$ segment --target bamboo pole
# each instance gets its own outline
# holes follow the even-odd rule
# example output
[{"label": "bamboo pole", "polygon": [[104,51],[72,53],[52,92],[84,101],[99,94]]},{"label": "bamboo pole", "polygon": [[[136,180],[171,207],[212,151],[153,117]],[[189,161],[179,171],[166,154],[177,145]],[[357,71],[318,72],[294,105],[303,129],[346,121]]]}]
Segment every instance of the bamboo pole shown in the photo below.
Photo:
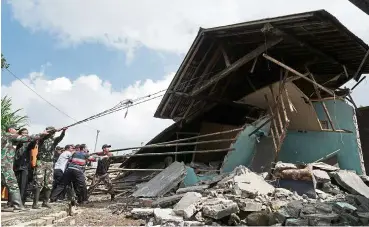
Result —
[{"label": "bamboo pole", "polygon": [[179,154],[184,154],[201,153],[211,153],[222,152],[234,150],[234,148],[228,148],[224,149],[220,149],[208,150],[190,151],[171,152],[157,153],[151,153],[133,154],[129,154],[118,156],[114,156],[117,157],[129,157],[146,156],[158,156],[175,155],[176,153]]},{"label": "bamboo pole", "polygon": [[244,128],[243,126],[242,128],[240,128],[229,130],[223,131],[207,134],[191,137],[169,141],[161,143],[157,143],[158,145],[161,144],[170,144],[172,143],[186,141],[196,139],[212,136],[218,135],[231,133],[233,132],[237,132],[245,129]]},{"label": "bamboo pole", "polygon": [[282,67],[300,77],[317,86],[322,90],[333,96],[335,96],[334,92],[328,89],[316,82],[310,79],[306,76],[302,74],[290,67],[271,57],[264,53],[263,56],[263,57],[272,62]]},{"label": "bamboo pole", "polygon": [[[119,149],[110,150],[110,152],[114,152],[128,150],[136,149],[151,148],[157,148],[168,147],[183,146],[187,146],[201,144],[213,143],[217,143],[235,141],[236,139],[232,138],[234,139],[223,139],[215,140],[203,141],[184,143],[166,144],[153,144],[144,146],[132,147],[125,148]],[[117,157],[119,156],[114,156]]]},{"label": "bamboo pole", "polygon": [[[109,170],[125,171],[161,171],[165,169],[134,169],[118,168],[109,168]],[[87,170],[93,170],[97,168],[91,168]]]}]

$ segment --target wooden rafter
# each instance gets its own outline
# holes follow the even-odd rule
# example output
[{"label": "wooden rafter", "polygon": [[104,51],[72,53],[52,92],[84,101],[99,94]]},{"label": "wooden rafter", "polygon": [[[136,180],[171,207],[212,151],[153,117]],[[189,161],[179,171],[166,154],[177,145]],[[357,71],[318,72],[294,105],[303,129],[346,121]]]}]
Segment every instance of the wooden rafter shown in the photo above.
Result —
[{"label": "wooden rafter", "polygon": [[229,67],[231,63],[230,62],[229,57],[226,52],[226,50],[225,50],[223,45],[220,46],[220,47],[222,54],[223,55],[226,67]]},{"label": "wooden rafter", "polygon": [[228,67],[225,68],[225,69],[218,73],[206,83],[197,89],[194,90],[191,94],[192,96],[197,95],[208,88],[215,83],[220,80],[224,78],[230,74],[258,56],[264,52],[268,49],[276,45],[281,42],[284,38],[279,38],[269,41],[268,41],[264,44],[261,45],[255,49],[233,63]]},{"label": "wooden rafter", "polygon": [[359,80],[363,70],[364,66],[366,62],[369,58],[369,50],[368,50],[365,55],[361,62],[361,63],[354,76],[355,81],[356,80]]}]

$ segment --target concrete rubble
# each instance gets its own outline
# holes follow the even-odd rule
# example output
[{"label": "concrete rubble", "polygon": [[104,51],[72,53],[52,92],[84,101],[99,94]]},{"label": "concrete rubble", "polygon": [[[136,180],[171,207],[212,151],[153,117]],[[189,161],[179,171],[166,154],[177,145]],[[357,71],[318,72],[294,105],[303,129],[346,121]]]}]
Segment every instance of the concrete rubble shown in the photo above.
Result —
[{"label": "concrete rubble", "polygon": [[[350,171],[344,171],[324,163],[316,163],[304,165],[296,165],[288,163],[277,163],[276,168],[281,173],[288,173],[277,175],[282,178],[265,178],[260,174],[255,173],[244,166],[238,166],[231,173],[221,174],[222,178],[215,183],[203,185],[201,181],[198,185],[184,187],[179,180],[182,173],[177,173],[177,177],[165,170],[159,174],[162,184],[168,173],[175,183],[165,182],[166,193],[162,194],[163,197],[153,196],[145,200],[152,200],[152,204],[139,202],[137,206],[125,214],[132,217],[146,220],[149,225],[173,226],[234,225],[262,226],[279,225],[295,226],[336,225],[369,225],[369,189],[363,181],[361,177]],[[313,193],[317,196],[314,198],[290,188],[283,188],[279,184],[283,177],[297,185],[305,181],[311,181]],[[177,170],[181,169],[177,163]],[[135,201],[139,199],[133,197]]]}]

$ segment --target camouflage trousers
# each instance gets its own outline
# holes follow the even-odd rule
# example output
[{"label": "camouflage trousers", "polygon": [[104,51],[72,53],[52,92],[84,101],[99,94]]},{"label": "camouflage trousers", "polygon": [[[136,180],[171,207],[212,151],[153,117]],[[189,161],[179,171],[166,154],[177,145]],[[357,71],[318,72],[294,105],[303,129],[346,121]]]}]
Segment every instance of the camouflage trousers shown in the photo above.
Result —
[{"label": "camouflage trousers", "polygon": [[34,178],[35,186],[39,188],[43,188],[51,190],[53,187],[53,162],[50,162],[38,161],[37,164],[34,174]]},{"label": "camouflage trousers", "polygon": [[13,165],[14,159],[6,157],[4,157],[1,161],[1,179],[2,181],[8,189],[10,193],[19,192],[19,188],[18,184],[17,179],[13,170]]},{"label": "camouflage trousers", "polygon": [[88,190],[88,195],[90,196],[91,194],[101,182],[103,182],[105,186],[105,187],[108,191],[109,194],[114,194],[113,185],[111,181],[108,173],[107,173],[103,175],[99,175],[95,174],[92,181],[91,185]]}]

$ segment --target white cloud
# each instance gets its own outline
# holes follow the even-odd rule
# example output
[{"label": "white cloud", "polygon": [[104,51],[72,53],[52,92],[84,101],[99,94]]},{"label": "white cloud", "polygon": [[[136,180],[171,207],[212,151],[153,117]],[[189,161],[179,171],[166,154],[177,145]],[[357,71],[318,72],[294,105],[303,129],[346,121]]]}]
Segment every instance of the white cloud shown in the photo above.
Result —
[{"label": "white cloud", "polygon": [[[80,120],[84,119],[114,106],[124,99],[132,99],[153,93],[166,88],[173,77],[173,74],[168,75],[161,80],[155,81],[149,80],[138,82],[120,91],[113,91],[110,83],[101,79],[96,75],[83,75],[73,81],[67,78],[62,77],[51,80],[47,80],[43,73],[32,72],[27,79],[22,79],[25,83],[50,102],[75,119]],[[160,100],[160,98],[129,108],[128,116],[124,119],[125,110],[111,114],[84,124],[73,127],[68,130],[65,138],[61,144],[64,145],[68,143],[86,143],[93,150],[95,141],[96,129],[101,130],[99,137],[98,149],[105,143],[112,144],[113,148],[119,148],[139,145],[143,142],[147,142],[159,132],[172,123],[172,121],[153,118],[153,115]],[[13,100],[14,108],[23,108],[23,113],[27,114],[30,118],[30,133],[36,133],[41,132],[48,126],[62,127],[75,122],[56,110],[25,87],[21,82],[16,80],[8,86],[3,85],[1,88],[2,95],[9,95]],[[34,80],[29,80],[31,76]]]},{"label": "white cloud", "polygon": [[369,17],[363,12],[347,0],[331,0],[327,1],[317,0],[304,1],[286,0],[204,0],[200,1],[194,0],[179,1],[165,0],[154,1],[150,0],[127,1],[109,0],[56,0],[52,1],[46,0],[30,0],[24,1],[8,0],[12,8],[14,17],[25,27],[35,31],[39,30],[49,32],[58,38],[62,44],[77,44],[85,42],[95,42],[126,51],[129,61],[132,57],[135,49],[143,45],[151,49],[162,51],[167,51],[179,53],[185,53],[188,49],[200,27],[206,28],[251,20],[321,9],[326,9],[335,16],[352,31],[368,43],[369,39]]}]

